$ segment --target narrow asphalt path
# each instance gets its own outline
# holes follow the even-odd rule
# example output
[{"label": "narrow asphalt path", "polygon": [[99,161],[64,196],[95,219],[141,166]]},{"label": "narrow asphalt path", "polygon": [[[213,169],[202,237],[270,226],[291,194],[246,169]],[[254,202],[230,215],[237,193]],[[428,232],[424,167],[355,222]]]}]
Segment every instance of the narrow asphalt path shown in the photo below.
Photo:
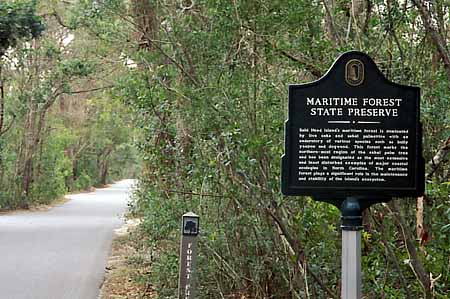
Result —
[{"label": "narrow asphalt path", "polygon": [[99,189],[94,192],[72,195],[68,196],[71,200],[65,204],[44,212],[26,212],[0,216],[0,299],[94,299],[98,297],[98,293],[104,276],[104,270],[109,253],[114,229],[122,224],[122,216],[126,209],[130,189],[134,180],[124,180],[104,189]]}]

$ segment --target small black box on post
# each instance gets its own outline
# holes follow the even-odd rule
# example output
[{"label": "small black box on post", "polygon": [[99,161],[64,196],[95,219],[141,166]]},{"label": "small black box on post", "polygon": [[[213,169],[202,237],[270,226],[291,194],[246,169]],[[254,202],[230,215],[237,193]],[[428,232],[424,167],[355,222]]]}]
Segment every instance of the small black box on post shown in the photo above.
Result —
[{"label": "small black box on post", "polygon": [[193,213],[190,212],[185,214],[182,217],[182,233],[183,235],[192,236],[197,236],[199,232],[199,216]]}]

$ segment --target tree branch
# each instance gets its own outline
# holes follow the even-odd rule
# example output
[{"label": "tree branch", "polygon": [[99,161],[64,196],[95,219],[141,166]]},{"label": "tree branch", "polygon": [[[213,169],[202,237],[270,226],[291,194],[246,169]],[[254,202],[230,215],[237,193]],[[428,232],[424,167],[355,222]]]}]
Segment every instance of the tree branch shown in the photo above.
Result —
[{"label": "tree branch", "polygon": [[59,25],[70,30],[75,30],[76,28],[72,26],[70,26],[65,23],[64,22],[61,17],[56,11],[53,11],[50,15],[54,17]]},{"label": "tree branch", "polygon": [[304,66],[306,70],[310,72],[314,77],[318,79],[319,78],[322,76],[322,72],[318,69],[312,64],[290,53],[284,50],[281,50],[273,46],[275,50],[281,54],[281,55],[286,57],[290,59],[290,60],[300,64]]},{"label": "tree branch", "polygon": [[401,270],[401,268],[397,258],[390,245],[387,241],[387,239],[385,236],[385,230],[382,222],[377,220],[373,213],[369,213],[372,219],[379,229],[380,229],[381,237],[380,241],[381,241],[388,255],[389,257],[390,255],[391,260],[399,275],[399,279],[406,294],[406,298],[408,299],[412,298],[409,290],[407,281]]},{"label": "tree branch", "polygon": [[444,67],[446,71],[449,82],[450,82],[450,55],[444,37],[433,27],[432,22],[432,18],[428,9],[424,6],[423,1],[419,0],[411,0],[418,9],[420,14],[426,30],[431,36],[431,38],[435,45],[444,63]]},{"label": "tree branch", "polygon": [[192,192],[183,191],[171,190],[164,190],[165,192],[170,193],[180,194],[187,195],[200,196],[211,197],[224,198],[224,196],[223,195],[213,194],[200,193]]},{"label": "tree branch", "polygon": [[1,136],[11,129],[12,126],[16,118],[16,116],[15,115],[11,116],[13,117],[8,125],[4,130],[0,131],[0,136]]},{"label": "tree branch", "polygon": [[[291,251],[299,255],[299,259],[301,263],[306,264],[304,249],[300,246],[299,242],[294,238],[292,236],[285,225],[283,221],[273,212],[268,208],[266,208],[266,211],[270,216],[279,228],[291,249]],[[308,267],[304,267],[309,275],[314,279],[329,296],[335,299],[338,299],[338,297],[332,290],[328,288],[320,278],[313,272]]]},{"label": "tree branch", "polygon": [[425,295],[425,299],[431,299],[431,286],[429,276],[420,260],[416,249],[413,235],[405,223],[400,211],[398,204],[394,200],[388,203],[389,210],[390,209],[399,232],[400,232],[406,247],[410,259],[410,265],[413,271],[420,283],[424,291]]},{"label": "tree branch", "polygon": [[431,168],[430,172],[427,173],[426,176],[427,179],[430,179],[442,163],[443,163],[450,152],[450,137],[448,137],[444,144],[440,149],[427,164]]},{"label": "tree branch", "polygon": [[106,86],[95,88],[85,90],[69,91],[70,92],[60,91],[53,96],[58,97],[64,94],[70,95],[86,93],[98,91],[109,89],[110,89],[116,86],[114,85],[110,85]]},{"label": "tree branch", "polygon": [[266,38],[265,36],[258,34],[251,28],[247,26],[243,25],[242,24],[243,28],[244,28],[250,31],[254,34],[259,36],[263,41],[265,43],[273,48],[278,53],[292,61],[300,64],[317,79],[321,77],[322,76],[322,72],[313,64],[309,62],[305,59],[293,54],[286,51],[278,48],[275,44],[275,43]]}]

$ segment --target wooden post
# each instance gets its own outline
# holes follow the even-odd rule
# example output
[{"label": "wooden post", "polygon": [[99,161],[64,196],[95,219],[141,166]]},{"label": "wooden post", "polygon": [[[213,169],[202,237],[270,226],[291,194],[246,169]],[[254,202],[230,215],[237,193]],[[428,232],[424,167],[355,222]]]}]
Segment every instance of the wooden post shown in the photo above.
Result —
[{"label": "wooden post", "polygon": [[199,216],[191,212],[182,215],[182,221],[180,255],[180,263],[179,286],[178,299],[192,299],[196,298],[196,268],[195,270],[197,254],[197,238],[199,230]]}]

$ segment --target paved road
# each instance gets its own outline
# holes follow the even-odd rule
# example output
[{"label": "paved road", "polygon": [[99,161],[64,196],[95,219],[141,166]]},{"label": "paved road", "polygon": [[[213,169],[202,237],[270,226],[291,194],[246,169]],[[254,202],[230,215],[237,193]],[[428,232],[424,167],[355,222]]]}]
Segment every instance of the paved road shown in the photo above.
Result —
[{"label": "paved road", "polygon": [[128,193],[133,181],[125,180],[115,184],[109,188],[99,189],[94,192],[67,196],[72,199],[65,204],[45,212],[19,213],[0,216],[0,299],[93,299],[97,298],[104,274],[104,270],[110,249],[114,229],[122,224],[121,217],[127,207]]}]

